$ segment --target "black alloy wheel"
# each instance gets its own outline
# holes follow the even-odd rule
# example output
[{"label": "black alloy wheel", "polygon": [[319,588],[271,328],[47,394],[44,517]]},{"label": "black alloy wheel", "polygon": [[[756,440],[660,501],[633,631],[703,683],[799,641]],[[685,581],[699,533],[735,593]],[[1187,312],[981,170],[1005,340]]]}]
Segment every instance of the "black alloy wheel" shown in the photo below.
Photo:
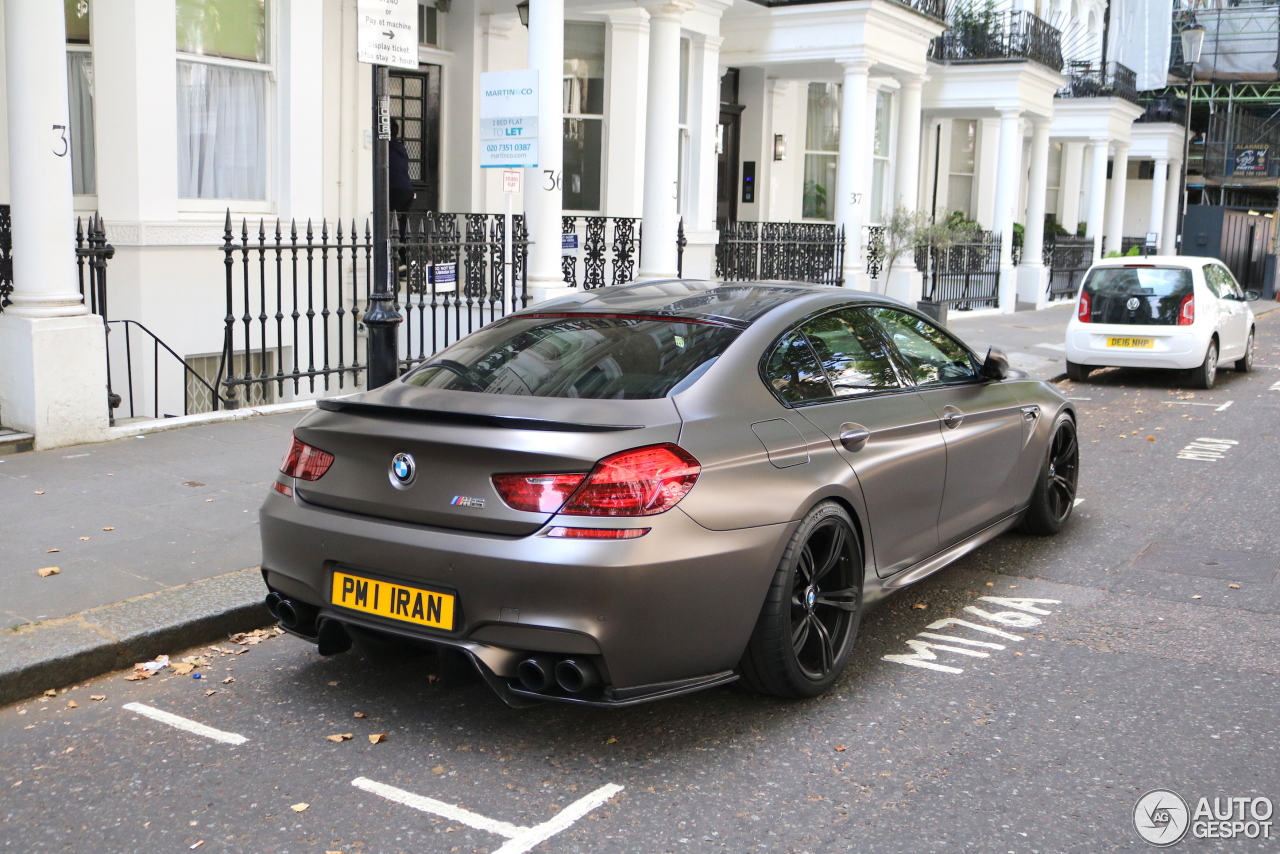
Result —
[{"label": "black alloy wheel", "polygon": [[1022,526],[1029,533],[1045,535],[1056,534],[1064,527],[1073,510],[1077,492],[1079,471],[1079,448],[1075,423],[1068,414],[1060,415],[1055,424],[1047,455],[1032,495]]},{"label": "black alloy wheel", "polygon": [[861,616],[863,559],[860,539],[845,509],[834,502],[824,502],[811,510],[792,537],[782,559],[739,669],[745,683],[756,691],[782,697],[811,697],[824,692],[837,680],[846,665],[856,637]]}]

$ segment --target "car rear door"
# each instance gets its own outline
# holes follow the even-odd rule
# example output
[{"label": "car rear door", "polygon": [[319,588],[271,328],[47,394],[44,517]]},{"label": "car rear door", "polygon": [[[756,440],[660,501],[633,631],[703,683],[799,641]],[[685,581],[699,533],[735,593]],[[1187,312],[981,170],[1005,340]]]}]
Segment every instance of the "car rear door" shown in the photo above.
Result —
[{"label": "car rear door", "polygon": [[871,543],[878,574],[888,576],[934,554],[938,549],[937,519],[942,500],[946,469],[946,453],[937,416],[909,386],[903,383],[892,362],[887,345],[867,315],[857,308],[842,308],[814,317],[802,325],[799,335],[783,341],[803,350],[792,356],[793,362],[807,361],[821,370],[798,371],[797,376],[816,375],[819,389],[811,381],[804,391],[808,402],[797,407],[798,413],[825,433],[857,475],[867,509]]},{"label": "car rear door", "polygon": [[[1243,355],[1248,333],[1248,314],[1242,290],[1229,269],[1219,264],[1211,265],[1216,272],[1216,279],[1220,319],[1219,330],[1222,355],[1234,358]],[[1208,280],[1209,271],[1205,272]]]},{"label": "car rear door", "polygon": [[1025,495],[1019,495],[1019,463],[1024,450],[1024,420],[1039,418],[1038,407],[1023,407],[1010,384],[982,379],[976,360],[968,348],[928,320],[896,307],[873,306],[867,308],[893,346],[893,351],[921,397],[943,425],[942,434],[947,454],[946,482],[938,521],[940,549],[951,546],[1010,514]]}]

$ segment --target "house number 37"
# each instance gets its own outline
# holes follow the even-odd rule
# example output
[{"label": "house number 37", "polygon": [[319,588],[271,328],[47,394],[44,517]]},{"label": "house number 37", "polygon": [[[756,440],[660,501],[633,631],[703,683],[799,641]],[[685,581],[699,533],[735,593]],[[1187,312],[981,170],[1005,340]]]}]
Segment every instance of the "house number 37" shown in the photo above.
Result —
[{"label": "house number 37", "polygon": [[52,127],[56,137],[53,152],[57,157],[63,157],[67,155],[69,151],[69,142],[66,132],[66,126],[62,125],[53,125]]}]

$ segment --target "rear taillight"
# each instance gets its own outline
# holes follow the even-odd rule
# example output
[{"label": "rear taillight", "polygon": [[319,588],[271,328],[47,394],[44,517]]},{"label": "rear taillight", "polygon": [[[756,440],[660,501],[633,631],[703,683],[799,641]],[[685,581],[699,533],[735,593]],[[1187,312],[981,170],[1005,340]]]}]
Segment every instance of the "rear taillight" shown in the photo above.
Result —
[{"label": "rear taillight", "polygon": [[496,490],[506,504],[516,510],[547,513],[556,513],[587,476],[583,473],[570,474],[529,475],[519,474],[495,475],[492,479]]},{"label": "rear taillight", "polygon": [[322,477],[335,460],[333,455],[301,442],[294,436],[291,446],[282,463],[280,471],[287,476],[309,481],[315,481]]},{"label": "rear taillight", "polygon": [[649,532],[651,528],[619,529],[560,527],[552,527],[545,536],[556,538],[593,539],[615,540],[620,539],[631,539],[643,536]]},{"label": "rear taillight", "polygon": [[1079,299],[1077,318],[1079,322],[1086,323],[1091,322],[1091,298],[1087,292],[1081,291]]},{"label": "rear taillight", "polygon": [[661,444],[614,454],[599,461],[561,512],[570,515],[607,516],[645,516],[659,514],[674,507],[694,485],[700,472],[699,461],[674,444]]},{"label": "rear taillight", "polygon": [[1195,306],[1193,293],[1189,293],[1182,298],[1179,310],[1177,324],[1180,325],[1193,325],[1195,318]]}]

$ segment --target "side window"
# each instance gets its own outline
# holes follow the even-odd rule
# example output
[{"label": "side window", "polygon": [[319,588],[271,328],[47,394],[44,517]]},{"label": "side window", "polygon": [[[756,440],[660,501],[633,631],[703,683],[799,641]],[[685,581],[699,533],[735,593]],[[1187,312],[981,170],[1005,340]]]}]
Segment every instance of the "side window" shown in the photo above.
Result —
[{"label": "side window", "polygon": [[836,396],[851,396],[900,387],[886,347],[869,317],[859,310],[853,308],[834,311],[811,320],[802,328],[829,378]]},{"label": "side window", "polygon": [[772,390],[784,400],[790,403],[799,403],[832,397],[832,390],[805,337],[800,332],[793,332],[782,340],[770,356],[765,368],[766,379]]},{"label": "side window", "polygon": [[1204,276],[1206,284],[1210,292],[1216,297],[1222,298],[1222,292],[1219,269],[1216,264],[1206,264],[1204,267]]},{"label": "side window", "polygon": [[866,310],[878,321],[901,355],[916,385],[925,385],[969,381],[978,375],[968,350],[945,332],[922,318],[891,308],[870,307]]},{"label": "side window", "polygon": [[1220,289],[1224,295],[1231,294],[1238,298],[1243,299],[1243,292],[1230,270],[1224,267],[1218,267],[1219,277],[1221,284]]}]

